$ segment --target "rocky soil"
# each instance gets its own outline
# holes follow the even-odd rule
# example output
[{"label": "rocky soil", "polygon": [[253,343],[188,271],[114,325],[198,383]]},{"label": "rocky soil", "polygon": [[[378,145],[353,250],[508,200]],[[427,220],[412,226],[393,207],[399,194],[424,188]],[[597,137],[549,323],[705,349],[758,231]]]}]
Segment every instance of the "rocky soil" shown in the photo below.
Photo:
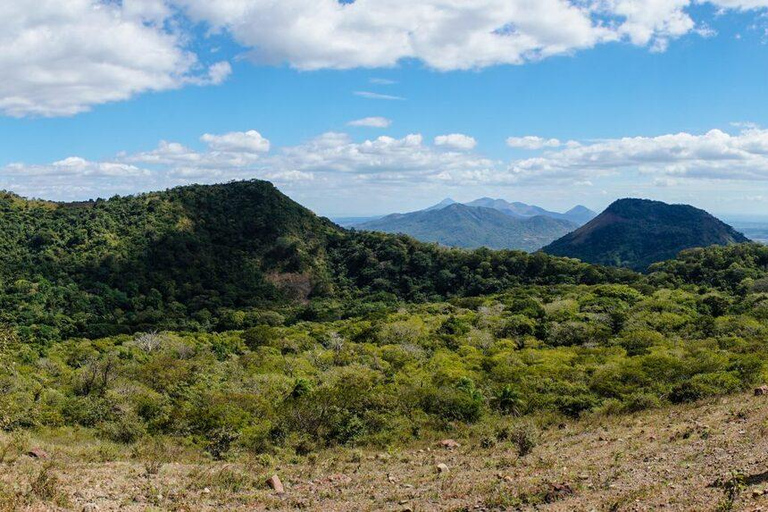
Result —
[{"label": "rocky soil", "polygon": [[515,443],[489,436],[434,440],[403,449],[385,451],[331,450],[303,457],[238,457],[232,462],[211,461],[185,448],[122,447],[101,442],[78,432],[0,435],[0,511],[23,510],[133,511],[146,510],[206,511],[211,510],[426,511],[538,510],[564,511],[727,510],[768,511],[768,396],[754,396],[750,393],[629,416],[592,418],[552,425],[541,430],[539,443],[522,458]]}]

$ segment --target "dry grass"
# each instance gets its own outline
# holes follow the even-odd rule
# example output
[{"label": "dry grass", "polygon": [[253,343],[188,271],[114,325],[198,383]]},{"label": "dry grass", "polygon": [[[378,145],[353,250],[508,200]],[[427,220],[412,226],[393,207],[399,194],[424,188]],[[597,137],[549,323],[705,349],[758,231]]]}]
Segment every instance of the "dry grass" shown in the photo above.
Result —
[{"label": "dry grass", "polygon": [[[768,398],[743,394],[702,403],[619,417],[597,417],[543,429],[530,453],[521,457],[513,438],[480,436],[459,440],[463,446],[450,452],[431,443],[385,452],[343,449],[302,457],[237,457],[234,462],[211,462],[195,451],[168,445],[123,446],[97,441],[84,432],[41,432],[32,436],[0,434],[0,510],[80,510],[92,503],[100,510],[216,510],[429,511],[518,510],[586,511],[675,510],[768,510],[768,456]],[[263,483],[270,474],[278,474],[287,488],[285,495],[277,495]],[[40,446],[53,456],[47,462],[23,455],[31,446]],[[448,472],[437,473],[436,465],[446,463]]]}]

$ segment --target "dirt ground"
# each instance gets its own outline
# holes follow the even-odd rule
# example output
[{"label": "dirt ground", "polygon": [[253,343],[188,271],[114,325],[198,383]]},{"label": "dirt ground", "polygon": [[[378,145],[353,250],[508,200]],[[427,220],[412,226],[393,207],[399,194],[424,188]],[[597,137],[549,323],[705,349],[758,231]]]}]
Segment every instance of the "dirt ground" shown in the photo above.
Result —
[{"label": "dirt ground", "polygon": [[[43,434],[20,436],[0,435],[0,510],[138,511],[143,510],[205,511],[210,510],[427,511],[536,510],[558,511],[731,510],[768,511],[768,398],[742,394],[691,405],[662,409],[629,416],[592,418],[544,429],[539,444],[524,458],[509,441],[491,445],[478,439],[455,438],[462,446],[450,450],[431,442],[396,451],[336,450],[280,462],[266,455],[235,463],[215,462],[189,456],[184,452],[158,454],[146,448],[140,453],[80,436]],[[286,488],[282,495],[266,486],[266,479],[276,473]],[[48,458],[34,458],[25,453],[34,447],[44,450]]]}]

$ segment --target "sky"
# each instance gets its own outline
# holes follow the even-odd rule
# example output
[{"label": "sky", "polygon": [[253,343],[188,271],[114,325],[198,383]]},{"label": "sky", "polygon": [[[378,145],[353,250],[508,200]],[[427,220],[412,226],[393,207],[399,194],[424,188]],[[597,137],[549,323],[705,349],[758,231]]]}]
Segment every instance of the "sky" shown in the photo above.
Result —
[{"label": "sky", "polygon": [[0,187],[26,196],[57,200],[75,200],[137,193],[193,183],[216,183],[255,178],[269,180],[289,196],[324,216],[362,216],[420,209],[448,197],[462,202],[485,196],[530,203],[561,211],[580,203],[598,211],[619,197],[643,197],[698,206],[720,215],[768,216],[768,0],[360,0],[340,2],[333,0],[41,0],[34,2],[0,1]]}]

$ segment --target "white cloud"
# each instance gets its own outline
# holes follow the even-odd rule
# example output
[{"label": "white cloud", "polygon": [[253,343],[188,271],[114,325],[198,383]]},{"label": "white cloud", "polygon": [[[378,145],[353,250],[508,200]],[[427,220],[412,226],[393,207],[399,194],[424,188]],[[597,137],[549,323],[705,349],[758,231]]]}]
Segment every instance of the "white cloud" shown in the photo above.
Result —
[{"label": "white cloud", "polygon": [[509,147],[530,150],[536,150],[546,148],[560,147],[562,145],[560,140],[553,138],[547,139],[536,136],[525,136],[523,137],[509,137],[506,142]]},{"label": "white cloud", "polygon": [[355,91],[354,95],[365,98],[370,99],[380,100],[397,101],[401,101],[405,100],[405,98],[398,96],[386,94],[382,94],[368,91]]},{"label": "white cloud", "polygon": [[46,165],[36,165],[20,163],[12,163],[0,169],[0,187],[28,197],[37,197],[54,200],[69,200],[132,193],[148,189],[157,188],[153,174],[150,170],[122,162],[112,161],[91,161],[78,157],[69,157]]},{"label": "white cloud", "polygon": [[116,177],[135,177],[150,176],[150,171],[127,164],[106,161],[102,162],[89,161],[79,157],[69,157],[48,165],[27,165],[20,163],[11,163],[3,169],[3,174],[25,176],[62,176],[67,175],[105,177],[109,178]]},{"label": "white cloud", "polygon": [[[675,39],[691,34],[710,38],[715,32],[702,20],[695,20],[691,13],[694,5],[707,4],[723,10],[751,11],[768,9],[768,0],[478,0],[471,2],[455,0],[358,0],[349,4],[333,0],[226,0],[40,0],[32,2],[5,0],[0,5],[0,113],[12,116],[52,116],[73,115],[104,103],[125,100],[143,93],[169,90],[191,85],[216,85],[233,73],[229,62],[203,64],[196,49],[206,49],[207,41],[196,23],[247,48],[251,60],[264,64],[287,64],[301,70],[393,67],[404,60],[415,59],[438,71],[476,69],[497,65],[526,63],[620,41],[662,52]],[[405,98],[373,91],[357,91],[357,95],[371,99],[400,100]],[[395,83],[390,79],[374,78],[370,82],[379,86]]]},{"label": "white cloud", "polygon": [[480,0],[470,2],[435,0],[362,0],[343,4],[337,0],[229,0],[225,3],[206,0],[176,0],[193,19],[206,22],[216,29],[228,31],[240,44],[252,49],[251,58],[260,63],[288,63],[298,69],[342,69],[360,67],[390,67],[405,59],[417,59],[437,70],[473,69],[502,64],[518,64],[590,48],[607,42],[623,41],[662,52],[672,40],[694,32],[709,37],[712,33],[705,24],[696,24],[689,11],[694,4],[708,3],[723,9],[758,9],[768,6],[766,0]]},{"label": "white cloud", "polygon": [[[734,135],[716,129],[700,135],[685,133],[671,134],[654,137],[631,137],[605,140],[582,146],[547,152],[539,157],[514,161],[509,166],[510,173],[520,181],[531,180],[536,181],[601,176],[636,170],[640,175],[726,180],[768,180],[768,130],[757,128],[747,128]],[[658,181],[669,185],[669,181]]]},{"label": "white cloud", "polygon": [[265,138],[258,132],[254,130],[243,132],[232,132],[222,135],[204,134],[200,140],[204,142],[213,150],[228,152],[261,153],[269,152],[270,146],[270,141]]},{"label": "white cloud", "polygon": [[0,168],[0,187],[37,197],[69,199],[116,193],[129,193],[195,182],[206,183],[255,178],[266,179],[303,194],[356,193],[386,190],[403,194],[406,190],[434,186],[481,190],[488,187],[521,186],[557,193],[577,185],[598,190],[605,186],[604,177],[611,177],[611,186],[619,193],[637,190],[655,190],[670,194],[683,190],[732,190],[731,197],[746,189],[757,194],[768,180],[768,130],[750,125],[732,134],[721,130],[711,130],[702,134],[681,133],[647,137],[629,137],[601,140],[577,146],[561,145],[547,148],[535,157],[503,162],[472,152],[474,139],[465,135],[441,136],[430,145],[419,133],[397,138],[385,136],[358,141],[346,133],[328,132],[297,145],[277,148],[267,154],[268,142],[255,131],[202,136],[205,149],[194,149],[180,143],[161,141],[154,150],[119,155],[100,162],[71,157],[46,165],[13,164]]},{"label": "white cloud", "polygon": [[484,157],[465,152],[444,152],[426,144],[420,134],[411,134],[399,139],[386,136],[360,142],[355,142],[346,134],[330,132],[312,139],[301,145],[283,148],[279,154],[263,162],[270,168],[280,170],[296,170],[304,172],[320,173],[346,180],[338,174],[353,176],[357,180],[373,181],[400,181],[406,183],[450,175],[475,171],[486,172],[491,169],[498,167],[499,163]]},{"label": "white cloud", "polygon": [[350,126],[359,127],[382,128],[387,128],[393,124],[391,120],[384,117],[367,117],[365,118],[359,119],[351,121],[347,124]]},{"label": "white cloud", "polygon": [[33,2],[0,1],[0,111],[11,116],[56,116],[77,114],[99,104],[127,99],[139,93],[172,89],[188,84],[219,84],[231,71],[228,63],[217,63],[207,69],[200,64],[194,53],[183,49],[184,36],[165,29],[165,23],[172,12],[162,0],[127,0],[121,3],[92,0],[42,0]]},{"label": "white cloud", "polygon": [[442,146],[448,148],[463,151],[473,150],[477,146],[477,142],[473,137],[456,133],[457,134],[442,135],[435,137],[434,141],[436,146]]}]

